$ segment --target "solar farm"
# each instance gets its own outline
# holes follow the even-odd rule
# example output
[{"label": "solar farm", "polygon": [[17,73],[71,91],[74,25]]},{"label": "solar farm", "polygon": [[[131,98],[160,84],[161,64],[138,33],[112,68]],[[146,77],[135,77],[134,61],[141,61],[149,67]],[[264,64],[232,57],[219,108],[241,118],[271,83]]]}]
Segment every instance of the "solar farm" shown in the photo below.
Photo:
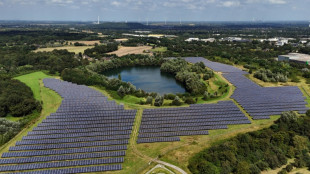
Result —
[{"label": "solar farm", "polygon": [[242,124],[249,124],[251,123],[248,119],[232,101],[223,101],[216,104],[194,104],[189,107],[175,108],[153,109],[144,109],[137,143],[167,142],[174,141],[180,141],[179,136],[200,135],[208,135],[208,130],[221,129],[227,129],[227,125]]},{"label": "solar farm", "polygon": [[62,103],[57,112],[50,115],[32,131],[14,146],[9,148],[9,152],[3,154],[0,160],[0,172],[37,173],[80,173],[97,172],[121,170],[135,117],[137,111],[133,110],[124,110],[123,106],[119,105],[112,101],[108,101],[101,93],[97,91],[82,85],[78,85],[55,79],[43,79],[44,86],[57,92],[63,99]]},{"label": "solar farm", "polygon": [[[127,148],[136,117],[137,110],[125,110],[123,105],[119,105],[114,101],[110,101],[100,92],[84,85],[79,85],[55,79],[43,79],[44,86],[59,94],[63,100],[56,112],[49,115],[31,131],[13,146],[9,148],[8,152],[2,154],[0,161],[0,173],[9,172],[30,174],[55,173],[87,173],[122,170]],[[299,87],[261,87],[247,78],[244,71],[229,65],[213,62],[203,58],[184,58],[190,63],[202,62],[208,67],[215,71],[222,72],[224,77],[233,84],[236,88],[230,100],[209,104],[193,104],[188,107],[143,109],[139,130],[137,139],[137,144],[181,141],[180,136],[208,135],[210,130],[228,129],[229,125],[251,124],[249,117],[241,110],[240,106],[255,120],[268,119],[273,115],[279,115],[285,111],[297,111],[304,114],[307,109],[305,99]]]},{"label": "solar farm", "polygon": [[262,87],[253,82],[243,75],[248,73],[237,68],[232,66],[210,61],[204,58],[196,57],[186,58],[184,59],[192,63],[202,62],[208,67],[215,71],[221,72],[225,73],[222,75],[236,87],[236,89],[231,97],[237,101],[246,111],[254,120],[263,119],[269,119],[271,115],[279,115],[285,111],[297,111],[302,114],[306,112],[308,109],[306,106],[305,98],[299,88],[294,86],[282,87]]}]

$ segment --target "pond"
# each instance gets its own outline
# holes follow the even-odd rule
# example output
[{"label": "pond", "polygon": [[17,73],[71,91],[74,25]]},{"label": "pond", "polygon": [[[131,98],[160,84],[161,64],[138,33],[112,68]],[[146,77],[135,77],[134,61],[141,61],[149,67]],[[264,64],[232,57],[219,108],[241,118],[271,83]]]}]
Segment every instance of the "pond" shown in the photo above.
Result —
[{"label": "pond", "polygon": [[183,85],[176,80],[173,75],[166,73],[160,71],[160,67],[156,66],[138,66],[134,67],[125,67],[112,70],[102,73],[106,76],[110,78],[118,78],[118,74],[120,74],[122,79],[122,81],[129,82],[131,83],[139,89],[139,88],[147,92],[155,92],[161,94],[161,95],[171,93],[175,94],[178,93],[182,93],[186,92],[186,91]]}]

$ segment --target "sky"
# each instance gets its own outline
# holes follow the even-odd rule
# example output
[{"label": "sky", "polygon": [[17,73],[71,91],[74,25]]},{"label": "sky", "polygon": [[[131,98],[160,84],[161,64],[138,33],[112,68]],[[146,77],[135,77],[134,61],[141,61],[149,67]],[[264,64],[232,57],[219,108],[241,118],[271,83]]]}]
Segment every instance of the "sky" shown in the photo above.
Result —
[{"label": "sky", "polygon": [[135,21],[142,22],[147,20],[152,21],[205,21],[283,21],[288,21],[303,20],[310,21],[310,0],[0,0],[0,20],[37,20],[60,21],[96,21],[98,16],[100,16],[101,21]]}]

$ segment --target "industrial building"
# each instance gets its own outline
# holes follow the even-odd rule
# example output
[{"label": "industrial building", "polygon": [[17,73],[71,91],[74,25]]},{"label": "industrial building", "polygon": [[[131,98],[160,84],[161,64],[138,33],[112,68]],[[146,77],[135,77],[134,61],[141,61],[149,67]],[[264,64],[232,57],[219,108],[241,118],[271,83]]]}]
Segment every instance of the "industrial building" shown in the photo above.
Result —
[{"label": "industrial building", "polygon": [[310,55],[306,54],[296,53],[290,53],[287,55],[279,55],[278,57],[278,61],[294,62],[303,63],[309,64],[310,62]]}]

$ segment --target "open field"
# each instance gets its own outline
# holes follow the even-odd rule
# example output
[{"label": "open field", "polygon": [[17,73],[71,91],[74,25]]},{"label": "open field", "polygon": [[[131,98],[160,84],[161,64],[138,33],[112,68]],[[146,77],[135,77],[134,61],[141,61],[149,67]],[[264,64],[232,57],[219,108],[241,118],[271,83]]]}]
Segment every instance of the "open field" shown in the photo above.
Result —
[{"label": "open field", "polygon": [[16,77],[15,79],[16,79],[24,83],[28,86],[30,87],[34,94],[34,97],[35,99],[40,101],[41,100],[40,87],[40,80],[44,79],[45,78],[52,77],[47,75],[42,72],[37,72],[29,74],[28,74]]},{"label": "open field", "polygon": [[122,56],[130,54],[144,54],[149,55],[152,53],[144,53],[144,51],[149,51],[153,48],[151,46],[147,46],[131,47],[125,47],[121,46],[117,51],[111,52],[107,54],[116,54],[118,56]]},{"label": "open field", "polygon": [[61,47],[57,47],[45,48],[40,48],[34,51],[37,52],[42,52],[47,51],[45,52],[50,52],[54,50],[60,50],[65,49],[69,51],[70,52],[74,52],[76,54],[81,53],[79,52],[84,53],[85,50],[91,48],[95,47],[93,46],[65,46]]},{"label": "open field", "polygon": [[100,44],[100,40],[88,41],[76,40],[78,41],[68,41],[68,44],[72,44],[72,45],[77,42],[83,44],[84,44],[88,46],[94,46],[96,44]]},{"label": "open field", "polygon": [[167,47],[158,47],[151,50],[153,52],[163,52],[167,51]]}]

